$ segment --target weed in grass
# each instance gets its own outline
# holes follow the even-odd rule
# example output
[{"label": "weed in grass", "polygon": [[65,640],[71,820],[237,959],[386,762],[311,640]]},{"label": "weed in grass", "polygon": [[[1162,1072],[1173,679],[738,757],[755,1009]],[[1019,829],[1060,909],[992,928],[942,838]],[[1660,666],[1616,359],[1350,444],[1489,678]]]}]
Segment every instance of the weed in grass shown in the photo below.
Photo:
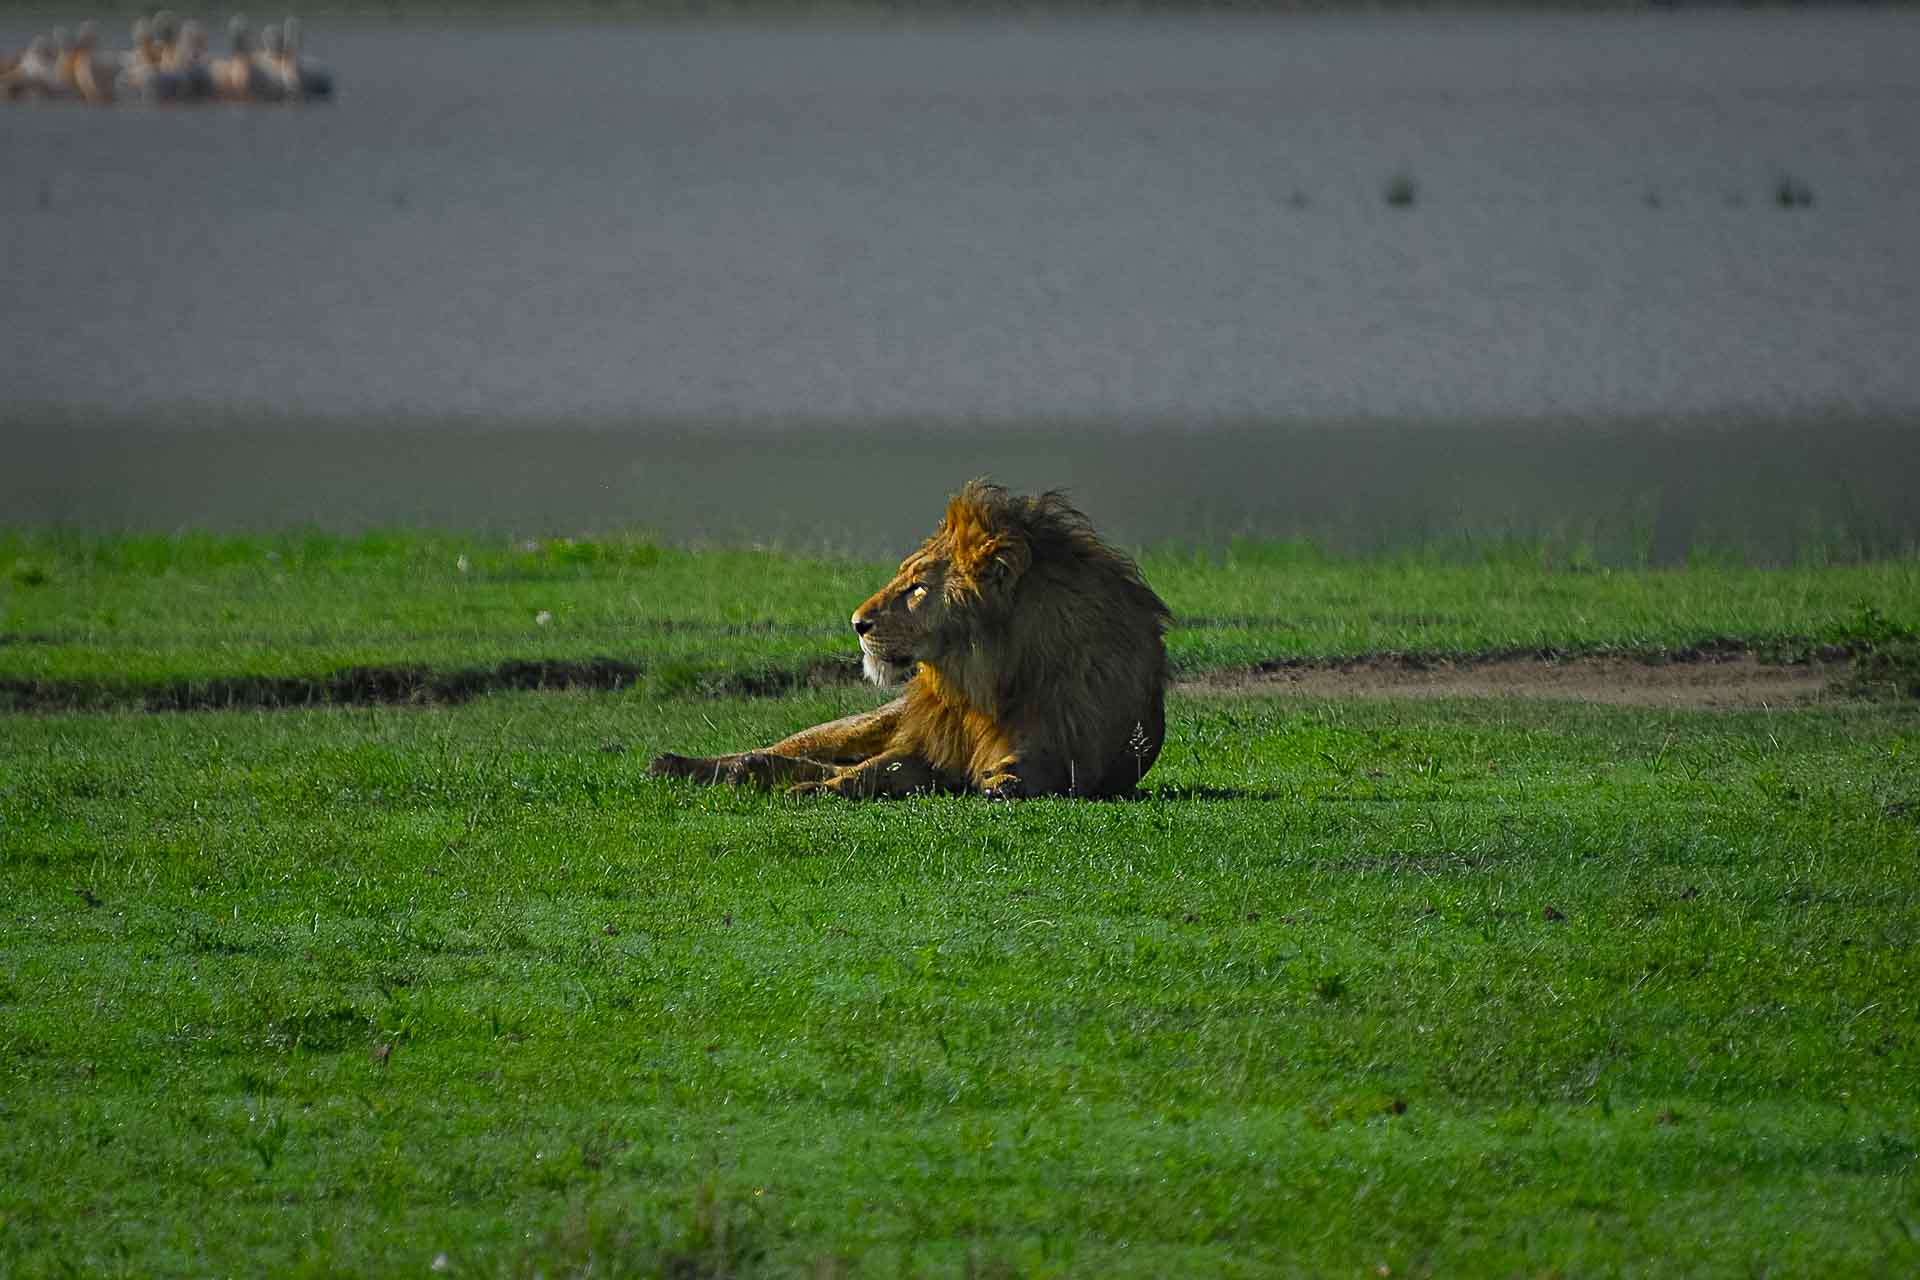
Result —
[{"label": "weed in grass", "polygon": [[1852,691],[1862,694],[1920,698],[1920,628],[1890,619],[1873,605],[1862,603],[1855,616],[1837,631],[1837,640],[1853,652],[1853,668],[1850,684]]},{"label": "weed in grass", "polygon": [[8,572],[8,580],[11,585],[18,588],[32,588],[45,586],[50,580],[46,568],[36,563],[23,559],[15,562]]},{"label": "weed in grass", "polygon": [[287,1139],[288,1127],[278,1114],[267,1116],[255,1124],[249,1116],[249,1126],[245,1134],[246,1145],[258,1157],[265,1172],[270,1173]]}]

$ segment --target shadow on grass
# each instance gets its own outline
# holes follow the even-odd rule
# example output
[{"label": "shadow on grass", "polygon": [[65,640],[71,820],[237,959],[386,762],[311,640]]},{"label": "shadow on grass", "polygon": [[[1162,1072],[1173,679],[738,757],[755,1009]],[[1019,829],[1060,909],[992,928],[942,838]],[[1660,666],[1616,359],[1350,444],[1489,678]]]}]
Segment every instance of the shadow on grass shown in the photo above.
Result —
[{"label": "shadow on grass", "polygon": [[847,659],[819,659],[793,667],[752,670],[708,669],[689,664],[642,664],[605,657],[573,660],[513,660],[492,667],[440,670],[418,667],[357,667],[322,676],[258,676],[193,678],[140,684],[105,680],[69,679],[0,679],[0,712],[64,712],[114,708],[164,712],[384,705],[457,705],[487,694],[523,691],[616,691],[644,683],[657,695],[694,694],[717,697],[767,697],[807,688],[857,683],[858,667]]}]

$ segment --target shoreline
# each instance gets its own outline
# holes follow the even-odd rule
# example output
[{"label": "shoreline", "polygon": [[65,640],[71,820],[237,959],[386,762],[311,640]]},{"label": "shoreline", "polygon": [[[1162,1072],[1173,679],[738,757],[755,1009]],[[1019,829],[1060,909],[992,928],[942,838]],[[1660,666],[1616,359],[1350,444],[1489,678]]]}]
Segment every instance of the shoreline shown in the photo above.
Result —
[{"label": "shoreline", "polygon": [[923,535],[927,511],[965,478],[985,474],[1020,490],[1066,487],[1122,544],[1222,546],[1241,538],[1307,540],[1337,552],[1374,554],[1459,541],[1540,541],[1604,564],[1678,565],[1706,553],[1765,563],[1874,558],[1920,547],[1920,495],[1904,478],[1920,473],[1920,413],[1470,422],[1086,419],[1008,423],[934,419],[859,422],[619,419],[493,421],[447,418],[94,415],[60,412],[17,415],[0,495],[9,524],[19,528],[264,530],[303,527],[347,531],[396,526],[565,535],[640,528],[671,544],[772,546],[888,557]]}]

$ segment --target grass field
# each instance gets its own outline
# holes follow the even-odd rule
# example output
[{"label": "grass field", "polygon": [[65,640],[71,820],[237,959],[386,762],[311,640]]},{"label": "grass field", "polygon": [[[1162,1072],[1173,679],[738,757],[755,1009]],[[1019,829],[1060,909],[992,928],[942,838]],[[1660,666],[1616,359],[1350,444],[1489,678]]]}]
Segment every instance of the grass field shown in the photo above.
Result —
[{"label": "grass field", "polygon": [[[674,549],[636,537],[531,541],[426,534],[128,537],[0,532],[0,697],[21,705],[199,704],[252,697],[244,681],[329,677],[354,668],[474,677],[466,687],[489,688],[503,663],[570,664],[605,658],[657,694],[775,685],[835,666],[855,670],[847,617],[893,566],[764,551]],[[1385,652],[1429,655],[1543,650],[1653,655],[1726,641],[1788,658],[1821,646],[1910,644],[1920,615],[1920,558],[1764,570],[1710,558],[1685,569],[1616,568],[1523,542],[1463,543],[1399,557],[1340,558],[1299,543],[1237,543],[1222,551],[1148,551],[1142,567],[1177,616],[1169,647],[1179,673],[1242,668],[1276,658],[1326,658]]]},{"label": "grass field", "polygon": [[[682,786],[643,776],[651,751],[737,748],[876,700],[857,685],[798,681],[777,697],[736,696],[740,674],[796,673],[846,657],[843,619],[881,567],[613,540],[528,547],[413,534],[366,539],[140,539],[17,535],[0,542],[0,669],[18,709],[0,725],[0,1275],[1912,1275],[1920,1260],[1920,702],[1893,695],[1737,711],[1512,700],[1309,700],[1246,686],[1176,691],[1168,749],[1136,802],[918,800],[865,806]],[[1233,555],[1149,554],[1146,572],[1182,620],[1171,642],[1184,674],[1312,655],[1548,649],[1650,653],[1729,639],[1786,657],[1831,644],[1898,665],[1920,619],[1920,561],[1761,572],[1718,562],[1673,572],[1605,571],[1507,547],[1350,562],[1294,546],[1240,546]],[[434,673],[597,657],[632,671],[619,689],[497,693],[456,702],[150,713],[154,690],[328,674],[353,663]]]}]

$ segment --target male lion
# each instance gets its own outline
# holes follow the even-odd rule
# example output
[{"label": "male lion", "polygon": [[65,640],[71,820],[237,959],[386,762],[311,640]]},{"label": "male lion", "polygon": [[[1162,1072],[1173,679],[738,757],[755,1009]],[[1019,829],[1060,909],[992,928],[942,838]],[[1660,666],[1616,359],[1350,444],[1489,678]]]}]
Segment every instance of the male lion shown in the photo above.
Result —
[{"label": "male lion", "polygon": [[997,485],[975,480],[951,499],[940,528],[852,618],[868,679],[883,686],[907,682],[903,694],[877,710],[807,729],[761,750],[710,758],[660,755],[650,767],[651,774],[763,785],[793,783],[795,792],[828,792],[849,796],[898,796],[920,791],[976,791],[994,799],[1054,794],[1100,797],[1129,793],[1154,762],[1164,741],[1164,691],[1168,676],[1163,634],[1171,615],[1129,557],[1099,539],[1087,519],[1058,492],[1016,498]]}]

